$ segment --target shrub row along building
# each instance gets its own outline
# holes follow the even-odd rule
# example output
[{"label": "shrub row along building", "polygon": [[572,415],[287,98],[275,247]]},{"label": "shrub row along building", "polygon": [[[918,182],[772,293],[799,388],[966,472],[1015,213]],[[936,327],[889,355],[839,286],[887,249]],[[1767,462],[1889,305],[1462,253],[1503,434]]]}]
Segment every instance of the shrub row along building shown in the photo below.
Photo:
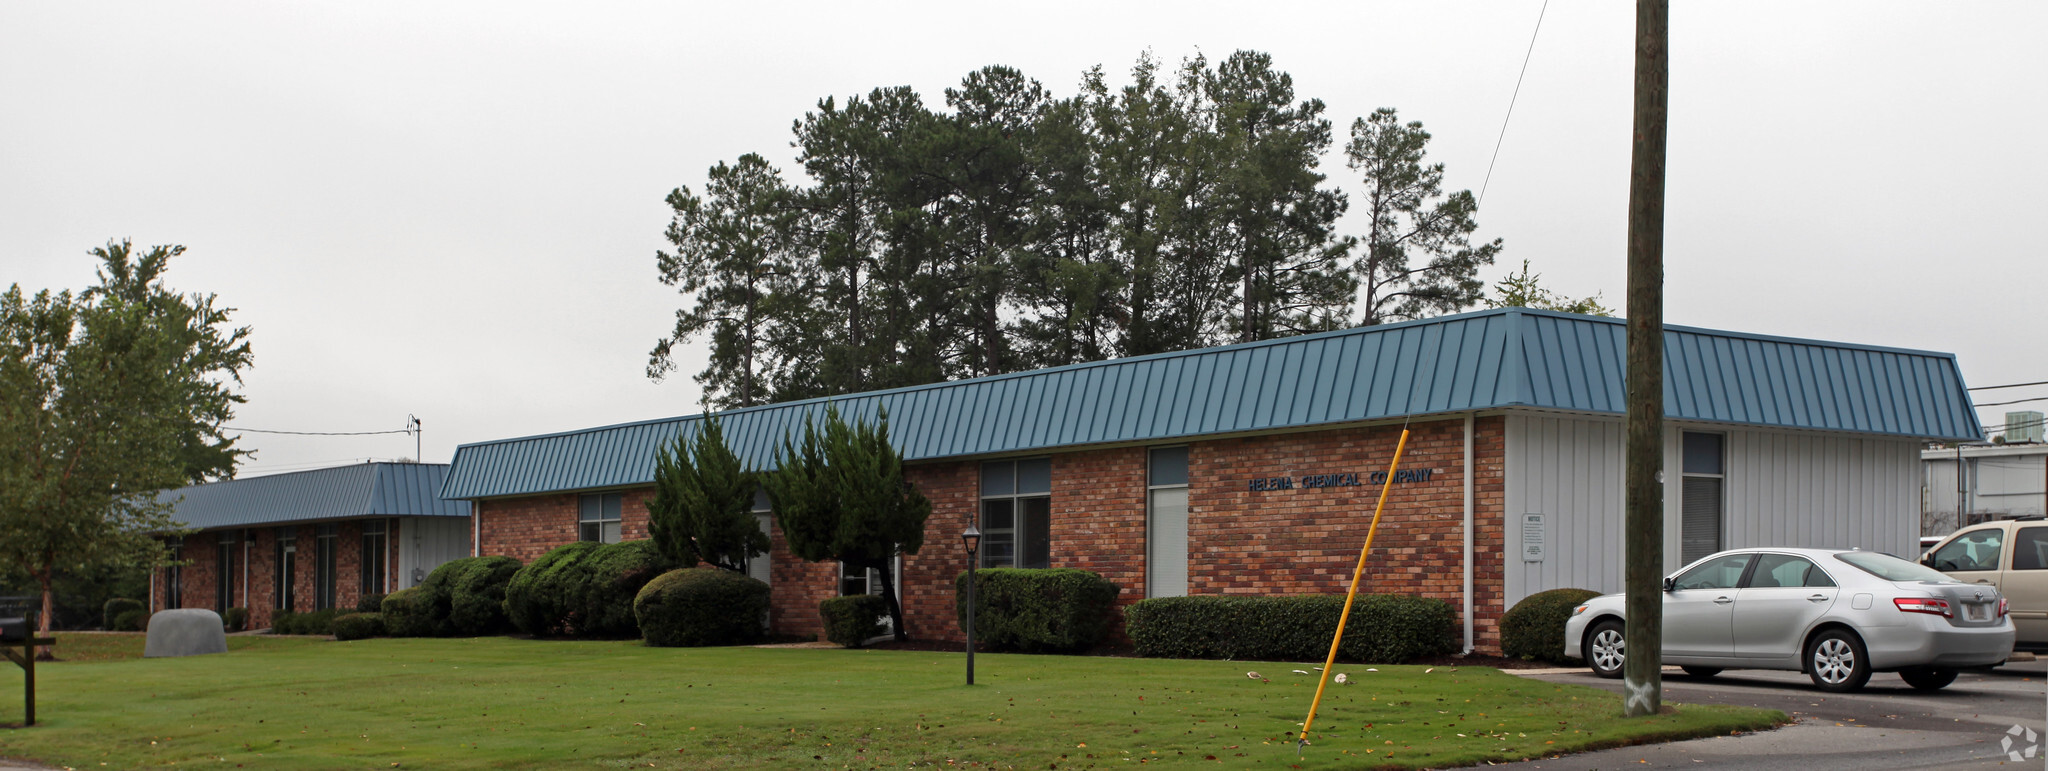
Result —
[{"label": "shrub row along building", "polygon": [[[1522,309],[1502,310],[722,412],[727,441],[755,468],[770,468],[781,440],[834,405],[849,419],[873,420],[886,409],[891,437],[933,507],[921,551],[898,560],[906,624],[916,637],[957,640],[952,578],[968,564],[958,535],[972,523],[984,533],[981,565],[1092,569],[1123,587],[1120,601],[1189,594],[1287,594],[1343,591],[1381,486],[1393,485],[1363,590],[1441,598],[1458,610],[1465,648],[1498,652],[1498,615],[1528,593],[1567,586],[1617,592],[1622,586],[1622,431],[1625,328],[1620,320]],[[1841,546],[1908,554],[1917,535],[1919,447],[1926,440],[1971,440],[1982,436],[1953,355],[1677,327],[1666,327],[1666,562],[1669,569],[1719,549],[1754,545]],[[645,538],[656,451],[701,420],[688,416],[461,445],[440,495],[472,502],[473,553],[530,560],[565,542]],[[872,576],[791,556],[763,497],[756,508],[774,547],[749,572],[772,585],[771,627],[780,634],[816,635],[821,599],[876,590]],[[1400,474],[1384,474],[1403,426],[1413,431]]]}]

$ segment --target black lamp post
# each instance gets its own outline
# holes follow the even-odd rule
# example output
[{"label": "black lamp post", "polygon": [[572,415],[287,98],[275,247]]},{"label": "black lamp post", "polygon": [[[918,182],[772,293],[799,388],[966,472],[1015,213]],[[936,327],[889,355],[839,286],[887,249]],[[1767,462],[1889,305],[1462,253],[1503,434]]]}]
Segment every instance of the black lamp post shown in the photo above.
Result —
[{"label": "black lamp post", "polygon": [[974,621],[976,614],[977,555],[981,534],[977,527],[971,524],[962,534],[962,539],[968,558],[968,574],[966,607],[964,627],[966,638],[966,685],[974,685],[974,662],[975,642]]}]

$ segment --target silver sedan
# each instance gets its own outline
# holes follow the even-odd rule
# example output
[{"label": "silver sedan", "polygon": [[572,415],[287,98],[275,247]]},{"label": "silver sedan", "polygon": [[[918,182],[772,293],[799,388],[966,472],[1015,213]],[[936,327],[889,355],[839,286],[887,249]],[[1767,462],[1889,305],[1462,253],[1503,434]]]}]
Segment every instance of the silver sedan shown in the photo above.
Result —
[{"label": "silver sedan", "polygon": [[[2010,656],[2016,635],[2004,600],[1993,587],[1964,583],[1929,568],[1885,554],[1855,550],[1768,548],[1725,551],[1699,560],[1663,581],[1662,661],[1704,678],[1731,667],[1806,671],[1819,689],[1839,692],[1860,689],[1875,671],[1895,671],[1914,688],[1933,691],[1954,682],[1958,669],[1995,666]],[[1586,660],[1597,675],[1619,678],[1625,661],[1624,594],[1598,596],[1575,608],[1565,628],[1565,655]]]}]

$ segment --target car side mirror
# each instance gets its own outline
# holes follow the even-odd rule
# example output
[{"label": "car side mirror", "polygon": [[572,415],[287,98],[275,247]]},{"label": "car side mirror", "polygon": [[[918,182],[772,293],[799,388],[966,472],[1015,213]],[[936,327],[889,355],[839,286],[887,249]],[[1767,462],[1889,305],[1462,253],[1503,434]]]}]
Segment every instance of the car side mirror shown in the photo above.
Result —
[{"label": "car side mirror", "polygon": [[1662,579],[1662,590],[1667,593],[1672,592],[1675,586],[1675,579],[1672,577],[1666,577]]},{"label": "car side mirror", "polygon": [[1932,556],[1928,556],[1920,560],[1920,564],[1930,568],[1934,567],[1934,560]]}]

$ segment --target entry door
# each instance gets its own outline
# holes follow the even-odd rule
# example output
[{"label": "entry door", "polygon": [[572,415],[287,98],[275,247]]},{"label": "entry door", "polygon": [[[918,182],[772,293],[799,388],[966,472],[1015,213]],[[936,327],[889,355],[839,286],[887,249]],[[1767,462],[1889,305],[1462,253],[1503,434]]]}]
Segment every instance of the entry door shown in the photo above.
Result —
[{"label": "entry door", "polygon": [[1755,554],[1735,554],[1709,560],[1676,577],[1673,590],[1665,593],[1663,603],[1663,651],[1666,656],[1702,659],[1723,659],[1733,655],[1733,608],[1740,579]]},{"label": "entry door", "polygon": [[294,539],[279,541],[278,579],[277,583],[278,589],[277,605],[278,609],[289,612],[295,610],[296,547]]}]

